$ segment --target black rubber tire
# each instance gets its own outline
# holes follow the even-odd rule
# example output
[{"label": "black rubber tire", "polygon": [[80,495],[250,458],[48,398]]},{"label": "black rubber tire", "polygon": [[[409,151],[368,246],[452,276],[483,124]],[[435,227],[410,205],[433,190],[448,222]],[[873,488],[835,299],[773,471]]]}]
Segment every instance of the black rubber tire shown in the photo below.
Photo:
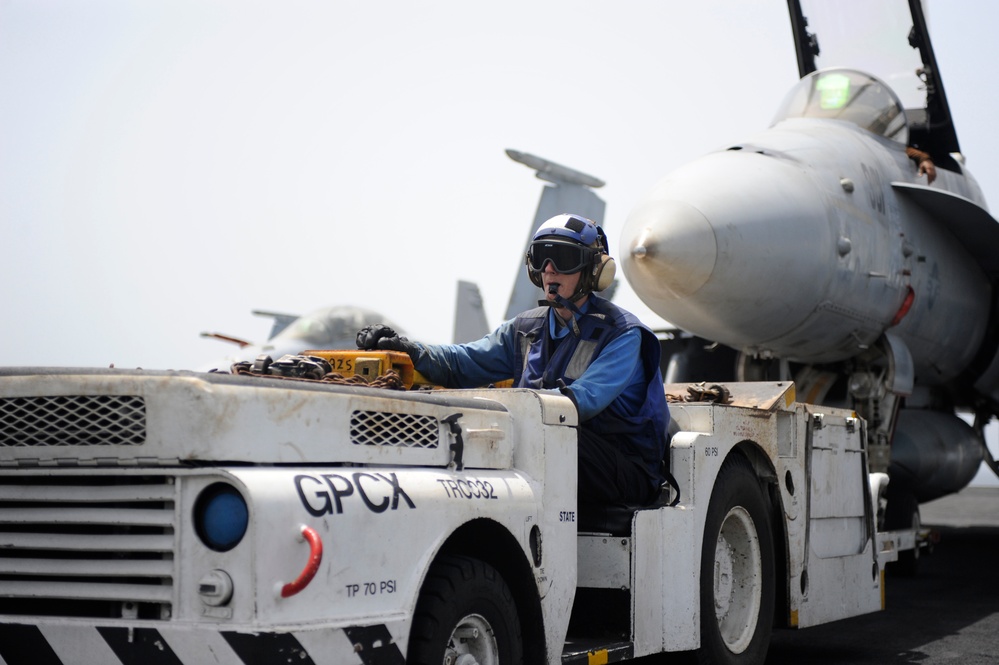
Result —
[{"label": "black rubber tire", "polygon": [[[446,659],[450,654],[480,647],[497,657],[496,665],[523,665],[522,633],[515,602],[508,586],[496,569],[481,560],[459,556],[442,556],[432,565],[419,595],[409,642],[407,661],[408,665],[440,665],[455,661]],[[470,644],[453,642],[452,638],[456,630],[464,624],[477,626],[481,635]],[[495,665],[480,658],[481,665]],[[490,630],[493,640],[487,635]]]},{"label": "black rubber tire", "polygon": [[[886,530],[905,530],[914,529],[918,530],[921,524],[918,501],[913,493],[905,489],[893,489],[890,483],[886,495],[885,517],[884,521]],[[918,545],[915,549],[899,551],[897,561],[889,563],[886,568],[889,573],[903,577],[913,577],[918,574],[920,555]]]},{"label": "black rubber tire", "polygon": [[[723,463],[714,487],[707,512],[701,557],[700,596],[701,645],[697,653],[699,663],[715,665],[743,665],[764,663],[768,648],[773,622],[775,594],[775,560],[770,520],[761,485],[747,460],[738,453],[733,453]],[[740,556],[726,556],[718,562],[719,569],[730,582],[721,584],[720,603],[725,605],[720,614],[716,606],[716,554],[720,548],[723,525],[727,537],[722,541]],[[748,594],[750,601],[747,608],[731,602],[741,590],[756,587],[756,592]],[[741,555],[750,549],[754,541],[759,551],[747,557]],[[745,569],[745,561],[753,562]]]}]

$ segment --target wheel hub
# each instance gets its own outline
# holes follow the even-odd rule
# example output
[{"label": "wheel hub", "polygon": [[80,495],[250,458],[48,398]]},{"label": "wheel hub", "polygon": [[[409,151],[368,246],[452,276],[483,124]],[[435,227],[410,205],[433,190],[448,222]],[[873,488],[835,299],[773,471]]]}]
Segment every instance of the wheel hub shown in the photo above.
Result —
[{"label": "wheel hub", "polygon": [[485,618],[477,614],[470,614],[460,620],[451,635],[443,660],[443,665],[499,665],[498,645],[492,627]]},{"label": "wheel hub", "polygon": [[754,634],[762,601],[762,558],[759,539],[752,518],[746,509],[736,505],[728,513],[722,523],[715,549],[714,580],[714,601],[716,618],[721,636],[728,649],[734,653],[741,653],[748,647]]}]

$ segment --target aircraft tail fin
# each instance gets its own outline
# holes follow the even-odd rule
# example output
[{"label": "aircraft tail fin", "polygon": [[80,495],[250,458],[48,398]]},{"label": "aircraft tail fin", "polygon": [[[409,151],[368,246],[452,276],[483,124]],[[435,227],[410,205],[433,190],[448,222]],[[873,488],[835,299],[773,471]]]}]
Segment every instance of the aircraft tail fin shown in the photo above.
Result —
[{"label": "aircraft tail fin", "polygon": [[458,344],[478,340],[490,331],[479,288],[475,283],[458,280],[457,287],[452,343]]},{"label": "aircraft tail fin", "polygon": [[272,339],[286,328],[292,323],[300,317],[296,315],[258,310],[252,310],[252,314],[257,316],[268,317],[272,319],[272,327],[268,335],[268,340]]}]

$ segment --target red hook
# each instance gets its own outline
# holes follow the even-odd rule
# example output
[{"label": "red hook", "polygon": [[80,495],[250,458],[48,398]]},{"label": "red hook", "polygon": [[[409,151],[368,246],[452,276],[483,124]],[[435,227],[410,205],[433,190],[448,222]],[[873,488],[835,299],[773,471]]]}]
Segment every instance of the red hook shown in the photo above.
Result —
[{"label": "red hook", "polygon": [[318,571],[322,559],[323,549],[321,538],[316,530],[304,524],[301,528],[301,537],[309,543],[310,549],[309,559],[305,567],[297,579],[282,586],[280,594],[283,599],[301,592],[312,580]]}]

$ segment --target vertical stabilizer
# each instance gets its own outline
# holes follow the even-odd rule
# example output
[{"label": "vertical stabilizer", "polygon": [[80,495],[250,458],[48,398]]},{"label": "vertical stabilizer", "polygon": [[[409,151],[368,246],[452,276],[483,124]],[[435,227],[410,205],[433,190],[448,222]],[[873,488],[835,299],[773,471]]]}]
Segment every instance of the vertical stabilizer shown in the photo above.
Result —
[{"label": "vertical stabilizer", "polygon": [[490,331],[481,295],[477,285],[471,282],[458,280],[457,286],[455,312],[452,343],[458,344],[478,340]]}]

